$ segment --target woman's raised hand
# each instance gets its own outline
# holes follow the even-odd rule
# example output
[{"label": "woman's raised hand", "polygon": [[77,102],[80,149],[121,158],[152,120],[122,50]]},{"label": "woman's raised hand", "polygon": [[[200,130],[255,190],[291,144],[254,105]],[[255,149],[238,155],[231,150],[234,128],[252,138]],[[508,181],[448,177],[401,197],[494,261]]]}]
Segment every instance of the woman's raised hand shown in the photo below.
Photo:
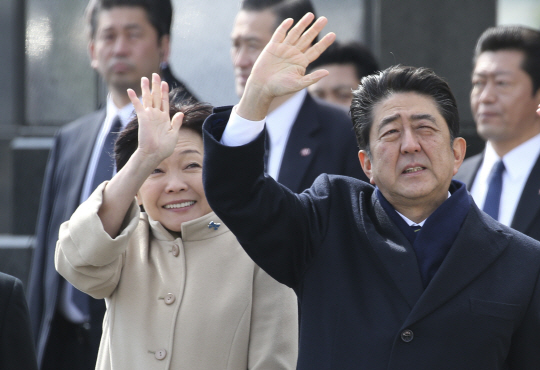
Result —
[{"label": "woman's raised hand", "polygon": [[146,156],[157,164],[172,154],[177,143],[180,129],[183,119],[183,113],[177,113],[171,120],[169,110],[169,91],[168,84],[160,79],[159,75],[155,73],[152,76],[152,88],[150,91],[150,84],[148,78],[145,77],[141,78],[142,102],[139,99],[136,94],[132,89],[128,89],[128,95],[133,105],[138,118],[139,126],[139,138],[138,151]]}]

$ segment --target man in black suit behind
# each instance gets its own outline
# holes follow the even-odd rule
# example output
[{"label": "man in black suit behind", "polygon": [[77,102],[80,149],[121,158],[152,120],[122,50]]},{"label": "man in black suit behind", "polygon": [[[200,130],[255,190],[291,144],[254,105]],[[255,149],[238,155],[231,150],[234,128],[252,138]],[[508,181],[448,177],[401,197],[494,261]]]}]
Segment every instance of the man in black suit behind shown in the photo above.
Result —
[{"label": "man in black suit behind", "polygon": [[23,290],[22,282],[18,279],[14,277],[0,272],[0,369],[5,370],[33,370],[37,369],[36,356],[31,333],[29,313]]},{"label": "man in black suit behind", "polygon": [[[172,6],[170,0],[92,0],[87,7],[87,17],[90,34],[89,51],[92,66],[106,82],[109,92],[106,107],[66,125],[57,133],[48,163],[42,193],[36,233],[36,242],[30,280],[28,296],[32,324],[40,369],[94,369],[101,335],[101,329],[105,307],[103,300],[95,300],[81,293],[59,276],[54,267],[54,253],[60,224],[69,219],[76,208],[93,190],[97,184],[111,177],[113,171],[112,148],[114,137],[131,119],[133,109],[126,91],[129,87],[140,93],[140,79],[144,76],[149,77],[169,60],[169,37],[172,18]],[[167,68],[163,76],[173,85],[183,87],[179,81],[171,81],[172,76]],[[190,93],[186,90],[185,94],[189,97]]]},{"label": "man in black suit behind", "polygon": [[[297,195],[263,174],[264,120],[273,99],[304,88],[329,73],[321,69],[305,76],[305,69],[336,37],[330,33],[310,48],[310,43],[327,22],[323,17],[304,33],[314,16],[308,15],[289,31],[291,20],[283,22],[257,60],[239,104],[233,109],[217,108],[204,124],[205,157],[203,179],[207,198],[212,208],[233,232],[252,259],[272,277],[296,290],[301,308],[299,369],[368,369],[373,370],[494,369],[531,370],[540,368],[540,243],[499,223],[477,208],[463,183],[452,180],[465,157],[465,140],[459,137],[459,120],[456,101],[447,83],[429,69],[397,66],[364,78],[354,98],[351,110],[360,151],[358,157],[373,186],[349,177],[322,174],[307,191]],[[229,127],[238,124],[245,129],[242,138],[232,135]]]},{"label": "man in black suit behind", "polygon": [[[540,31],[521,26],[498,26],[486,30],[479,38],[475,51],[475,64],[472,76],[471,106],[478,134],[487,141],[484,152],[465,160],[455,178],[466,183],[476,203],[502,223],[540,241],[540,118],[535,112],[540,100]],[[496,189],[498,181],[500,186],[498,192],[490,191],[490,182]],[[495,170],[500,162],[500,173]]]},{"label": "man in black suit behind", "polygon": [[[346,175],[368,181],[356,158],[358,148],[355,142],[350,118],[344,110],[320,100],[316,100],[309,95],[306,89],[274,99],[270,108],[266,126],[267,136],[266,172],[279,182],[295,192],[300,192],[310,186],[316,177],[322,173]],[[286,18],[291,18],[297,21],[308,12],[314,12],[311,0],[243,0],[235,20],[231,36],[231,55],[234,67],[236,92],[240,98],[243,94],[246,82],[257,58],[279,24]]]}]

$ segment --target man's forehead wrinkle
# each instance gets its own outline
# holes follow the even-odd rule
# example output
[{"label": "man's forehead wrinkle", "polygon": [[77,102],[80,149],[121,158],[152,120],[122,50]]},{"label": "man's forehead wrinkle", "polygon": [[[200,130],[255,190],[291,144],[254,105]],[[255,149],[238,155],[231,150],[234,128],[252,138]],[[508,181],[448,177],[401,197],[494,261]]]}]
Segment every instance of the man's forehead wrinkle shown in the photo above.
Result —
[{"label": "man's forehead wrinkle", "polygon": [[408,117],[411,121],[428,120],[436,124],[436,119],[432,114],[426,113],[414,113],[408,114],[399,112],[394,114],[387,116],[382,119],[379,124],[378,131],[379,131],[385,126],[397,120],[403,116]]}]

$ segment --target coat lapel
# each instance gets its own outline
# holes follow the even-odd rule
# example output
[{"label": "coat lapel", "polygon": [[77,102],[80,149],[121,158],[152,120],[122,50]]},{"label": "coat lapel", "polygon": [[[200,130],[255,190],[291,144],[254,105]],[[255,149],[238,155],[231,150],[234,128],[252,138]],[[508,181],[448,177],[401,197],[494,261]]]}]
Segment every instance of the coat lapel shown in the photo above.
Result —
[{"label": "coat lapel", "polygon": [[511,224],[511,227],[521,232],[526,233],[531,223],[540,211],[540,156],[539,156],[531,172],[523,190]]},{"label": "coat lapel", "polygon": [[[423,288],[418,265],[415,253],[409,242],[388,216],[377,198],[374,192],[371,198],[362,202],[360,206],[371,201],[372,209],[371,214],[371,219],[364,216],[361,225],[370,242],[368,246],[373,251],[381,265],[382,268],[393,282],[398,290],[406,300],[411,310],[423,293]],[[369,214],[367,210],[363,209],[361,213],[363,216]]]},{"label": "coat lapel", "polygon": [[473,204],[455,241],[444,261],[414,308],[404,326],[408,326],[428,315],[460,292],[496,260],[509,244],[509,239],[507,235],[503,234],[499,224],[487,216],[482,216],[481,211]]},{"label": "coat lapel", "polygon": [[317,115],[317,106],[312,98],[307,94],[291,130],[283,157],[278,178],[278,182],[296,192],[300,192],[305,189],[299,189],[300,185],[316,155],[320,140],[324,140],[323,138],[317,137],[317,133],[320,129],[320,124]]},{"label": "coat lapel", "polygon": [[80,203],[81,194],[88,166],[94,145],[99,132],[106,115],[105,108],[87,116],[87,123],[83,130],[78,130],[72,135],[67,138],[70,142],[70,149],[65,152],[71,154],[64,156],[70,159],[64,165],[66,170],[62,172],[62,176],[69,176],[69,179],[62,179],[59,183],[67,185],[65,190],[67,193],[65,198],[66,202],[64,209],[65,213],[63,217],[65,220],[69,219],[74,211]]}]

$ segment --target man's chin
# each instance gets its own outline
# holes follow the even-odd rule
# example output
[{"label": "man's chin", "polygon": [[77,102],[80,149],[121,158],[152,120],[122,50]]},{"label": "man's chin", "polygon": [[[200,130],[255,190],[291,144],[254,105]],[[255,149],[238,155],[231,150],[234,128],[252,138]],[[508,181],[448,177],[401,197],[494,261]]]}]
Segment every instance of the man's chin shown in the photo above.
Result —
[{"label": "man's chin", "polygon": [[113,86],[117,90],[123,90],[132,89],[136,91],[140,90],[140,77],[136,79],[129,75],[125,74],[121,75],[122,74],[116,74],[112,76],[108,82],[108,85]]}]

